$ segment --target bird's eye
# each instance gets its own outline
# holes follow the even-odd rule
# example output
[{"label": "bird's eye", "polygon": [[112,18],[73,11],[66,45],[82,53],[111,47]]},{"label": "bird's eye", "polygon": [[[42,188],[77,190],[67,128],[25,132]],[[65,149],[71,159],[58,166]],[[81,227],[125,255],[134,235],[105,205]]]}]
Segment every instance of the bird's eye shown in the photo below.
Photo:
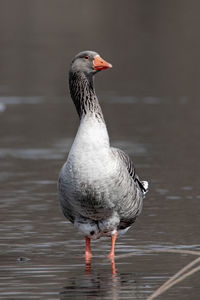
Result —
[{"label": "bird's eye", "polygon": [[89,59],[89,56],[85,56],[85,59]]}]

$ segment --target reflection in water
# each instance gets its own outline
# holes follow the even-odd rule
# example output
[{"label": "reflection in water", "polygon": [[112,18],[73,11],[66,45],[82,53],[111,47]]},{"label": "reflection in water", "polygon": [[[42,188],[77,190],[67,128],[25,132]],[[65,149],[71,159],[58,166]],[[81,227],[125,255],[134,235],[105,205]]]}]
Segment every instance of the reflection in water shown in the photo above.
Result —
[{"label": "reflection in water", "polygon": [[116,266],[115,263],[115,258],[113,257],[111,258],[110,259],[112,267],[112,273],[114,276],[117,272]]},{"label": "reflection in water", "polygon": [[[92,256],[87,257],[86,255],[85,257],[85,268],[86,274],[91,274],[92,266]],[[112,275],[114,276],[117,272],[116,266],[115,263],[115,259],[116,258],[112,257],[110,258],[109,259],[111,264],[112,270]]]},{"label": "reflection in water", "polygon": [[122,299],[127,299],[131,297],[134,299],[140,299],[136,297],[137,291],[137,284],[134,278],[134,274],[128,274],[124,273],[118,274],[119,273],[113,274],[106,273],[100,272],[102,273],[95,273],[82,275],[75,277],[69,278],[67,284],[60,293],[60,300],[69,299],[89,299],[87,298],[96,299],[109,299],[113,300]]}]

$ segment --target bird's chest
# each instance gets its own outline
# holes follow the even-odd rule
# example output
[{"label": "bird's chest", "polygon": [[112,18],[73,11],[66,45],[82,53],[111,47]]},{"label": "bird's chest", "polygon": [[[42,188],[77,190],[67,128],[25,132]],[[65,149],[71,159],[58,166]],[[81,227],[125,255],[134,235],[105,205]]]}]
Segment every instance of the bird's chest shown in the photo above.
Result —
[{"label": "bird's chest", "polygon": [[84,182],[100,184],[100,182],[104,182],[108,177],[112,175],[115,168],[115,162],[112,155],[110,148],[108,135],[105,124],[100,123],[96,120],[92,119],[93,120],[87,120],[81,123],[77,134],[68,157],[67,163],[74,181]]}]

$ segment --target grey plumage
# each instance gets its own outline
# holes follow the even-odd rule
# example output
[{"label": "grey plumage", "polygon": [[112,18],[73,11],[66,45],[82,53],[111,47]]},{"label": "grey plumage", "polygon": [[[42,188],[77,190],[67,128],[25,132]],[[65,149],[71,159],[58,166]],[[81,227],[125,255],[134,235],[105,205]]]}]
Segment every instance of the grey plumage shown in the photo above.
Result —
[{"label": "grey plumage", "polygon": [[121,149],[115,148],[112,147],[113,152],[119,157],[126,167],[130,175],[133,179],[139,186],[144,195],[147,193],[148,189],[148,183],[145,181],[140,181],[139,177],[138,176],[135,172],[135,169],[133,163],[128,155],[123,151]]},{"label": "grey plumage", "polygon": [[66,162],[62,168],[59,177],[58,186],[59,198],[64,215],[68,219],[86,236],[95,239],[105,236],[109,236],[118,230],[123,230],[129,227],[140,213],[142,208],[143,199],[147,189],[147,182],[142,182],[136,174],[131,160],[122,150],[110,147],[109,139],[103,115],[94,89],[93,76],[97,71],[94,70],[93,61],[98,54],[95,52],[86,51],[81,53],[75,57],[70,68],[69,81],[71,95],[80,118],[80,126]]}]

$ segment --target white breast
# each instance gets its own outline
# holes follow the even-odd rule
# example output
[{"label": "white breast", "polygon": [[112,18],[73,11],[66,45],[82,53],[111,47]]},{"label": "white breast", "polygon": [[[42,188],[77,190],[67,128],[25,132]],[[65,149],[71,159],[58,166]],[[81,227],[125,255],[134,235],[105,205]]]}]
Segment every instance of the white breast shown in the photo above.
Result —
[{"label": "white breast", "polygon": [[99,120],[93,115],[89,115],[84,118],[81,122],[76,136],[68,157],[67,164],[70,164],[72,168],[76,173],[78,172],[79,176],[93,179],[93,180],[107,177],[107,175],[112,172],[114,167],[115,163],[112,158],[112,154],[110,148],[109,139],[105,123]]}]

